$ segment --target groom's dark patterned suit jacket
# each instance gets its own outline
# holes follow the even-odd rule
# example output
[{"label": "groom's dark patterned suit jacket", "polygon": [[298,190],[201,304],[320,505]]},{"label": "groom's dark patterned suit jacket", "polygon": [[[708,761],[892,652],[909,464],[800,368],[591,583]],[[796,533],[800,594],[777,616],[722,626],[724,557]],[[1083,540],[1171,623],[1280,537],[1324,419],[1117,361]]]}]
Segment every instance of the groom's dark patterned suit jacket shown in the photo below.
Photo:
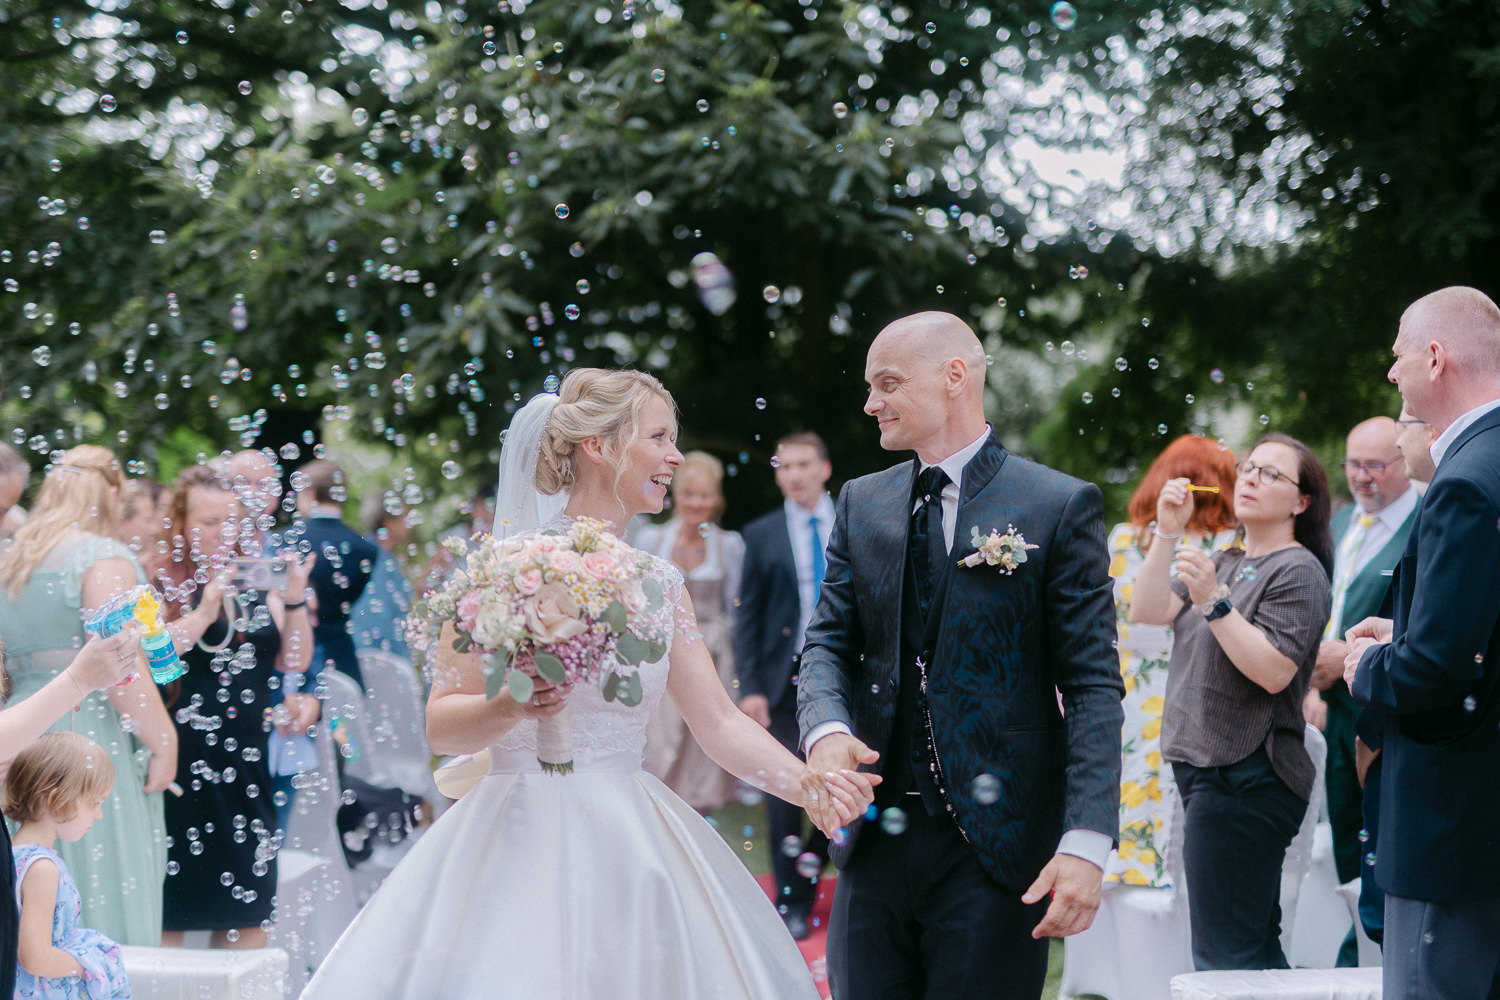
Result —
[{"label": "groom's dark patterned suit jacket", "polygon": [[[934,733],[956,818],[987,872],[1006,888],[1023,892],[1054,853],[1064,830],[1086,829],[1117,838],[1123,687],[1120,675],[1100,490],[1095,486],[1007,453],[993,433],[963,471],[953,551],[935,581],[934,608],[918,646],[929,654],[927,695]],[[849,482],[840,494],[820,600],[808,629],[799,678],[799,724],[804,737],[820,723],[837,720],[883,756],[891,741],[901,675],[902,628],[920,628],[902,597],[914,580],[906,556],[917,462],[913,461]],[[974,551],[971,528],[983,535],[1012,529],[1036,546],[1010,576],[986,564],[964,568],[956,563]],[[863,823],[857,821],[831,855],[840,868],[848,861]]]}]

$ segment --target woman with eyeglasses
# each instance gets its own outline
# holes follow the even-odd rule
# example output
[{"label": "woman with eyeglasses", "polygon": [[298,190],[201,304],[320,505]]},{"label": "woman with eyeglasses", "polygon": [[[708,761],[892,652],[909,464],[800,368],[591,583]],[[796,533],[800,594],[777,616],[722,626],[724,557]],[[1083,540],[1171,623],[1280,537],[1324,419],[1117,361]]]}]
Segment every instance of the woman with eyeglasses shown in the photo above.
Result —
[{"label": "woman with eyeglasses", "polygon": [[1146,553],[1133,595],[1130,617],[1139,622],[1174,627],[1162,731],[1163,757],[1171,763],[1185,812],[1181,850],[1188,890],[1194,964],[1198,970],[1287,968],[1280,942],[1280,882],[1285,853],[1304,817],[1315,780],[1315,767],[1305,749],[1302,704],[1331,604],[1330,582],[1333,557],[1328,479],[1316,457],[1296,439],[1275,432],[1262,437],[1237,467],[1233,503],[1243,545],[1210,554],[1177,544],[1195,510],[1190,482],[1170,479],[1160,491],[1154,531],[1159,542]]}]

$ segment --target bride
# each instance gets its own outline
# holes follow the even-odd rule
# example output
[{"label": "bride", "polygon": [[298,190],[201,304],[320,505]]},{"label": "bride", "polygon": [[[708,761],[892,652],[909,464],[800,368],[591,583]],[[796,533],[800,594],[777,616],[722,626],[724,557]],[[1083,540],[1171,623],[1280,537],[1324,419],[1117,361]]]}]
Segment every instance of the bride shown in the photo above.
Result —
[{"label": "bride", "polygon": [[[701,746],[724,769],[814,814],[831,828],[847,824],[870,804],[878,775],[850,772],[826,776],[819,792],[803,796],[804,765],[733,705],[693,628],[693,608],[679,571],[659,558],[652,563],[678,627],[664,659],[640,667],[645,699],[633,709],[608,701],[593,686],[539,687],[528,702],[516,703],[505,686],[488,699],[480,656],[454,653],[448,628],[437,645],[427,715],[428,740],[438,754],[469,754],[488,748],[488,771],[413,848],[340,939],[303,994],[303,1000],[471,998],[752,1000],[817,997],[808,969],[772,905],[731,848],[698,814],[640,766],[646,725],[663,692],[670,695]],[[681,455],[676,447],[675,404],[657,379],[641,372],[576,369],[567,375],[557,395],[538,395],[515,416],[503,447],[495,534],[505,536],[587,515],[623,529],[632,515],[660,511]],[[565,776],[541,774],[536,757],[536,722],[566,708],[573,719],[575,772]]]}]

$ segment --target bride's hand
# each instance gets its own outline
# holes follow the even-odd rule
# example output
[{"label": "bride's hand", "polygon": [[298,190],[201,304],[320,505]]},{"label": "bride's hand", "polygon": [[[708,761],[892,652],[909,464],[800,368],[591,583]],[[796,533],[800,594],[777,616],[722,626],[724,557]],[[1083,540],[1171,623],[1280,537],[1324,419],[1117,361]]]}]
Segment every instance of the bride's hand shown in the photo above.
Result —
[{"label": "bride's hand", "polygon": [[570,689],[566,687],[555,686],[537,677],[534,682],[533,696],[525,702],[517,702],[510,693],[508,685],[502,686],[494,701],[502,714],[512,717],[538,719],[550,717],[559,713],[565,705]]},{"label": "bride's hand", "polygon": [[806,809],[816,825],[831,837],[837,829],[848,825],[863,814],[874,798],[873,788],[883,780],[879,774],[844,769],[837,772],[825,772],[821,777],[811,774],[807,776],[821,783],[821,791],[806,793]]}]

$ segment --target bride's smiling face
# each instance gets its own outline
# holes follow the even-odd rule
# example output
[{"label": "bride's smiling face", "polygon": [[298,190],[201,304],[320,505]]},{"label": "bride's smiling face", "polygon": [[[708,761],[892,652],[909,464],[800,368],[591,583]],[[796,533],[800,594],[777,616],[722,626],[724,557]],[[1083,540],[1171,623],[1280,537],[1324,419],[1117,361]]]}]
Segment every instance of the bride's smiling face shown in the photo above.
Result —
[{"label": "bride's smiling face", "polygon": [[677,427],[672,409],[665,400],[653,393],[642,406],[636,433],[622,455],[621,474],[617,482],[617,493],[629,515],[661,512],[669,490],[674,471],[684,460],[676,445]]}]

